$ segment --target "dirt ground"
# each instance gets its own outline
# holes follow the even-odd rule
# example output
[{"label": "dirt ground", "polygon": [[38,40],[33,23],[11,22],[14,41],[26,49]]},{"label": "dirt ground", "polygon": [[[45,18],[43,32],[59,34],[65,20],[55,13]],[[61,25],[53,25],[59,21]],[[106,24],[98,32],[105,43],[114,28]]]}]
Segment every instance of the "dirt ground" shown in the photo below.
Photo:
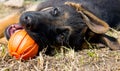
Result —
[{"label": "dirt ground", "polygon": [[[26,61],[20,60],[16,60],[10,56],[7,49],[7,45],[1,44],[0,45],[0,71],[120,71],[120,50],[114,51],[109,50],[109,48],[93,49],[86,49],[78,51],[77,52],[72,49],[69,49],[65,47],[62,47],[62,49],[66,49],[68,51],[65,53],[61,52],[56,54],[55,56],[49,56],[44,54],[44,51],[39,53],[39,56],[35,57],[37,58],[30,59]],[[20,9],[17,8],[13,8],[4,6],[5,5],[0,4],[0,19]],[[29,1],[29,0],[25,2],[25,5],[30,6],[35,2],[33,1]]]}]

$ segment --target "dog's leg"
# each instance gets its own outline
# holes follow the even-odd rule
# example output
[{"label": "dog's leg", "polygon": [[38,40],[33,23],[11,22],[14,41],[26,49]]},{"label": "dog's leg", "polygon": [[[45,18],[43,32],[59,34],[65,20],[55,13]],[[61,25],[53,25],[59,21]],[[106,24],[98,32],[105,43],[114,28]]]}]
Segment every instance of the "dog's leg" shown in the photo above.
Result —
[{"label": "dog's leg", "polygon": [[19,22],[20,12],[15,12],[17,13],[14,13],[2,19],[0,19],[0,44],[7,44],[7,40],[4,36],[4,32],[7,27],[12,24],[18,23]]},{"label": "dog's leg", "polygon": [[14,13],[2,19],[0,19],[0,37],[1,39],[4,35],[5,27],[6,29],[9,25],[13,24],[18,23],[20,15],[20,12],[15,12],[17,13]]}]

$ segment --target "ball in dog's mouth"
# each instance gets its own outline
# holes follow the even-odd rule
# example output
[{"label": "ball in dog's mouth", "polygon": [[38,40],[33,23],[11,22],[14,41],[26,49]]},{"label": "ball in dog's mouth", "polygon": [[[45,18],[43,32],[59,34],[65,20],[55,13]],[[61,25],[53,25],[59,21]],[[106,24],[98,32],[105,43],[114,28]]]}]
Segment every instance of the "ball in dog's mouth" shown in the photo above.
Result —
[{"label": "ball in dog's mouth", "polygon": [[19,24],[14,24],[9,26],[8,26],[5,31],[5,35],[8,40],[9,40],[9,39],[13,33],[14,34],[17,30],[20,30],[24,28]]}]

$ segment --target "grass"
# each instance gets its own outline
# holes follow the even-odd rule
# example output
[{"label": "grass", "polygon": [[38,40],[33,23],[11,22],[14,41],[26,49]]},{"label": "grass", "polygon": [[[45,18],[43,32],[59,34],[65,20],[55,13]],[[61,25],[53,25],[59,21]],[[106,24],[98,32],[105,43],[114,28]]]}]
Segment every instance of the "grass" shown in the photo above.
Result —
[{"label": "grass", "polygon": [[[120,71],[120,50],[116,51],[112,51],[108,49],[110,48],[94,49],[92,48],[89,42],[88,44],[90,48],[91,49],[85,49],[77,52],[72,49],[70,49],[66,47],[62,47],[61,52],[56,52],[58,53],[54,56],[50,56],[46,55],[42,52],[39,53],[39,56],[36,57],[32,59],[30,59],[26,61],[20,60],[16,60],[12,57],[10,56],[8,52],[7,45],[0,44],[0,71]],[[16,8],[5,7],[2,5],[0,5],[0,18],[4,17],[5,16],[9,13],[13,12],[17,10]],[[24,4],[29,5],[32,3],[29,1]],[[63,51],[65,50],[66,52]]]},{"label": "grass", "polygon": [[4,56],[0,57],[0,70],[7,71],[26,71],[24,70],[29,71],[41,71],[39,70],[44,71],[120,71],[120,51],[110,51],[110,50],[106,48],[101,48],[103,49],[93,49],[92,51],[87,49],[85,50],[80,51],[76,52],[74,50],[70,49],[65,53],[60,53],[54,56],[50,56],[46,55],[45,54],[40,52],[39,56],[35,57],[37,58],[26,60],[28,61],[18,60],[13,59],[15,58],[10,57],[7,51],[5,52]]}]

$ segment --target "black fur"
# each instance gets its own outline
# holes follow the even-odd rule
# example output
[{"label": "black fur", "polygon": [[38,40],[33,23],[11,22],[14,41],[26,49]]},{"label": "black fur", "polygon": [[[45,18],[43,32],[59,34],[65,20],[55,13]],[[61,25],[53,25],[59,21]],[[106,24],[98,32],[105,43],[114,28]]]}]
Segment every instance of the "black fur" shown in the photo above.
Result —
[{"label": "black fur", "polygon": [[[83,20],[83,18],[80,13],[77,12],[76,9],[70,6],[64,4],[66,1],[78,3],[82,5],[85,9],[93,14],[104,21],[108,23],[110,27],[114,28],[119,30],[120,28],[119,26],[120,22],[120,0],[49,0],[42,3],[38,6],[37,11],[26,12],[21,16],[20,21],[21,24],[35,41],[41,46],[42,45],[50,47],[53,46],[59,47],[60,46],[64,46],[82,49],[82,47],[81,47],[85,41],[84,42],[84,38],[88,40],[89,42],[94,43],[100,43],[110,47],[109,44],[104,41],[104,38],[107,38],[110,42],[111,43],[117,43],[118,45],[120,44],[116,41],[115,42],[110,39],[104,34],[96,34],[96,33],[91,31],[88,27]],[[44,9],[48,7],[52,7],[51,8],[44,10]],[[120,47],[118,46],[117,45],[117,49],[120,49]],[[91,39],[89,41],[89,38],[93,38]],[[114,39],[116,40],[118,39]],[[96,40],[98,41],[95,41]]]}]

